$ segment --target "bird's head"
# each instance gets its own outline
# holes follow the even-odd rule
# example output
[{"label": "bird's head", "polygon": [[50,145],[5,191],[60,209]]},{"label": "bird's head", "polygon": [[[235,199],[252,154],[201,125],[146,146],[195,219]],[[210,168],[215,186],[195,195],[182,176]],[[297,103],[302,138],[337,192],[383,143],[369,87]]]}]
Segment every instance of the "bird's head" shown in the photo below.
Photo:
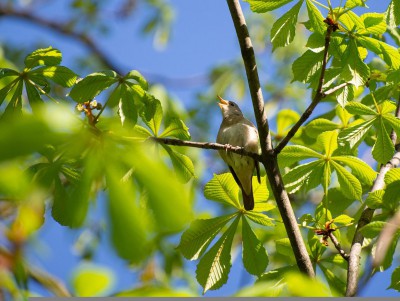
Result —
[{"label": "bird's head", "polygon": [[235,116],[243,116],[243,114],[239,107],[235,102],[222,99],[220,96],[217,96],[220,102],[218,104],[221,110],[223,117],[223,118]]}]

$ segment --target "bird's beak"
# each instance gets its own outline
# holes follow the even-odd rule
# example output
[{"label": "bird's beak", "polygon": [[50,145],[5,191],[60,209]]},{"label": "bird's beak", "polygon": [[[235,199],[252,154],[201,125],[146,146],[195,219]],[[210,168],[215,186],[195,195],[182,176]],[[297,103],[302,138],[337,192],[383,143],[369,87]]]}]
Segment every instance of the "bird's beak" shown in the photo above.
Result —
[{"label": "bird's beak", "polygon": [[220,102],[218,104],[222,110],[222,107],[228,105],[229,103],[229,102],[225,100],[218,95],[217,96]]}]

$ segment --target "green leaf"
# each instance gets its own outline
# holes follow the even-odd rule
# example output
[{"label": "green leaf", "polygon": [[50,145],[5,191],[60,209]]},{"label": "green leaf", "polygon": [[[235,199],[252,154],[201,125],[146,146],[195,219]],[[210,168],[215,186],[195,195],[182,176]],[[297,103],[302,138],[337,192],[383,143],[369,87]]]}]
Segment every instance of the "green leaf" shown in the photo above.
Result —
[{"label": "green leaf", "polygon": [[[2,118],[6,118],[15,116],[23,114],[22,113],[22,96],[23,86],[23,82],[21,79],[16,85],[16,86],[9,103],[3,113]],[[7,144],[2,144],[5,145]]]},{"label": "green leaf", "polygon": [[362,192],[362,188],[360,183],[358,179],[349,172],[343,167],[339,164],[331,160],[332,166],[335,169],[340,187],[345,195],[347,195],[351,198],[358,200],[362,199],[361,198]]},{"label": "green leaf", "polygon": [[186,183],[191,179],[196,177],[195,174],[194,166],[190,158],[187,156],[175,151],[170,147],[166,145],[163,145],[164,148],[168,153],[170,157],[175,170],[177,174],[184,183]]},{"label": "green leaf", "polygon": [[323,149],[326,156],[331,157],[333,153],[338,147],[338,142],[337,144],[338,136],[338,132],[336,131],[331,131],[327,132],[324,132],[318,136],[317,140],[317,144],[321,145]]},{"label": "green leaf", "polygon": [[355,91],[354,86],[350,85],[347,85],[336,92],[336,99],[338,103],[342,108],[346,106],[349,102],[353,100],[355,95],[354,96]]},{"label": "green leaf", "polygon": [[240,217],[239,215],[233,222],[229,228],[201,259],[197,265],[196,274],[196,278],[198,282],[203,288],[203,294],[209,290],[215,290],[219,288],[227,282],[231,266],[231,251],[232,243]]},{"label": "green leaf", "polygon": [[0,79],[2,79],[6,77],[11,77],[9,76],[14,77],[14,76],[16,77],[20,76],[19,72],[16,71],[8,68],[0,68]]},{"label": "green leaf", "polygon": [[228,222],[234,218],[238,214],[234,213],[236,214],[227,215],[210,219],[206,219],[194,220],[190,225],[188,229],[184,231],[181,237],[180,242],[177,248],[178,248],[184,257],[189,260],[195,260],[199,258],[206,250],[209,245],[215,237]]},{"label": "green leaf", "polygon": [[381,189],[382,190],[376,190],[372,192],[370,192],[365,200],[365,203],[369,208],[374,209],[381,208],[383,205],[382,199],[384,194],[385,194],[385,190]]},{"label": "green leaf", "polygon": [[361,34],[366,34],[381,35],[385,33],[386,31],[386,23],[384,19],[384,14],[376,13],[367,13],[360,16],[361,21],[364,23],[364,29],[361,29],[356,33]]},{"label": "green leaf", "polygon": [[376,123],[375,123],[377,134],[377,138],[375,143],[372,149],[372,154],[375,160],[376,160],[380,163],[384,164],[388,162],[392,157],[394,153],[395,148],[383,121],[382,117],[378,117]]},{"label": "green leaf", "polygon": [[321,13],[311,0],[306,0],[307,9],[309,18],[314,32],[317,32],[321,34],[325,34],[327,27],[325,23],[324,22],[324,18]]},{"label": "green leaf", "polygon": [[252,11],[258,13],[263,13],[274,10],[288,3],[294,1],[292,0],[244,0],[244,1],[249,3]]},{"label": "green leaf", "polygon": [[99,94],[104,90],[105,90],[118,81],[118,75],[113,71],[101,71],[103,72],[98,72],[90,74],[83,79],[77,82],[70,91],[69,95],[75,102],[81,103],[92,100]]},{"label": "green leaf", "polygon": [[30,69],[40,65],[53,66],[55,66],[60,64],[62,59],[62,55],[60,51],[51,47],[47,47],[49,48],[39,49],[35,50],[35,51],[28,55],[25,59],[25,66]]},{"label": "green leaf", "polygon": [[335,130],[339,128],[338,124],[330,120],[322,118],[317,118],[308,123],[305,129],[305,133],[310,137],[315,138],[322,133],[322,132]]},{"label": "green leaf", "polygon": [[140,72],[136,70],[132,70],[124,76],[124,78],[125,80],[130,79],[132,79],[136,81],[143,89],[143,90],[147,90],[148,88],[148,84],[146,80]]},{"label": "green leaf", "polygon": [[335,289],[334,290],[339,293],[338,294],[334,294],[334,296],[341,296],[345,295],[345,291],[346,283],[338,276],[328,268],[323,265],[324,264],[319,263],[318,265],[321,270],[323,273],[330,287]]},{"label": "green leaf", "polygon": [[277,126],[277,136],[281,136],[282,137],[289,131],[290,127],[296,123],[299,120],[300,116],[298,113],[292,110],[288,109],[283,109],[278,112],[276,120]]},{"label": "green leaf", "polygon": [[190,140],[191,137],[189,132],[189,128],[185,125],[183,121],[177,118],[171,118],[168,123],[164,130],[159,136],[160,137],[175,137],[179,139],[186,140]]},{"label": "green leaf", "polygon": [[273,50],[279,47],[284,47],[288,45],[292,42],[296,32],[295,29],[299,12],[301,7],[303,3],[303,0],[301,0],[294,6],[277,20],[273,25],[271,31],[271,41],[273,46]]},{"label": "green leaf", "polygon": [[315,187],[308,185],[311,178],[314,176],[313,173],[321,173],[325,165],[318,160],[301,165],[297,166],[289,171],[288,173],[283,176],[283,182],[285,183],[285,187],[288,193],[293,193],[297,191],[301,188],[305,186],[309,189],[311,189]]},{"label": "green leaf", "polygon": [[147,215],[141,212],[142,209],[138,206],[136,198],[137,194],[134,187],[132,179],[122,181],[123,173],[117,171],[113,164],[107,166],[107,172],[106,176],[107,184],[107,188],[109,196],[108,203],[108,213],[110,218],[111,230],[111,238],[114,246],[118,254],[121,258],[129,260],[134,263],[138,263],[149,255],[148,239],[147,235],[148,231],[147,226],[148,226]]},{"label": "green leaf", "polygon": [[322,65],[323,52],[316,53],[308,49],[304,54],[294,61],[292,65],[293,78],[292,82],[297,81],[304,83],[310,83],[315,76],[320,74],[320,72]]},{"label": "green leaf", "polygon": [[25,81],[25,86],[29,102],[30,106],[31,106],[33,111],[35,112],[35,108],[36,109],[41,105],[43,104],[43,100],[41,98],[39,93],[33,84],[32,85],[29,81]]},{"label": "green leaf", "polygon": [[351,39],[349,42],[344,54],[345,59],[344,64],[342,75],[344,81],[350,83],[356,87],[363,86],[367,81],[369,77],[370,73],[369,67],[364,63],[360,56],[360,54],[356,44],[355,40]]},{"label": "green leaf", "polygon": [[78,297],[86,297],[105,296],[113,287],[115,282],[115,278],[112,270],[108,268],[100,266],[96,264],[90,263],[83,263],[74,271],[72,279],[72,286],[74,290],[74,294]]},{"label": "green leaf", "polygon": [[258,224],[264,226],[274,226],[273,219],[262,213],[258,212],[255,212],[254,210],[252,211],[246,211],[245,214],[249,219]]},{"label": "green leaf", "polygon": [[362,227],[359,231],[367,238],[374,238],[379,235],[386,224],[386,222],[380,221],[374,221]]},{"label": "green leaf", "polygon": [[394,28],[395,27],[399,25],[400,25],[400,3],[396,0],[392,0],[390,3],[386,12],[386,21],[388,25],[389,26]]},{"label": "green leaf", "polygon": [[[389,287],[388,288],[394,289],[400,292],[400,266],[393,271],[393,272],[391,276],[391,283]],[[392,1],[395,2],[397,1]],[[399,18],[400,20],[400,17]]]},{"label": "green leaf", "polygon": [[293,250],[291,246],[290,242],[288,238],[281,238],[283,239],[279,239],[275,240],[276,248],[276,252],[280,254],[290,258],[294,258]]},{"label": "green leaf", "polygon": [[239,188],[234,179],[231,173],[223,173],[225,174],[218,175],[214,174],[213,178],[205,185],[204,190],[204,195],[207,199],[215,201],[232,206],[236,207],[236,208],[240,209],[241,207],[239,200]]},{"label": "green leaf", "polygon": [[394,169],[390,169],[386,174],[385,177],[385,181],[386,185],[389,185],[395,182],[400,181],[400,169],[396,169],[398,168]]},{"label": "green leaf", "polygon": [[[121,85],[120,88],[120,95],[119,108],[118,112],[121,120],[122,125],[125,127],[127,126],[130,127],[134,126],[137,122],[138,114],[138,110],[135,103],[134,98],[134,96],[131,90],[125,85]],[[116,88],[114,91],[117,90]]]},{"label": "green leaf", "polygon": [[62,66],[44,66],[33,70],[28,73],[29,74],[42,76],[64,87],[72,87],[75,83],[77,79],[77,76],[73,71],[66,67]]},{"label": "green leaf", "polygon": [[368,164],[356,157],[352,156],[333,156],[332,160],[341,162],[342,163],[346,165],[352,169],[352,171],[360,181],[367,185],[372,185],[372,184],[375,179],[377,175],[377,174]]},{"label": "green leaf", "polygon": [[350,9],[358,6],[367,7],[365,3],[368,0],[347,0],[345,4],[345,8],[350,8]]},{"label": "green leaf", "polygon": [[13,81],[8,84],[1,89],[0,90],[0,106],[1,106],[3,102],[8,95],[12,90],[18,82],[19,81]]},{"label": "green leaf", "polygon": [[153,96],[149,94],[146,94],[146,98],[143,109],[140,115],[143,121],[151,130],[155,136],[158,136],[159,131],[161,124],[161,123],[163,116],[163,112],[161,104],[161,102]]},{"label": "green leaf", "polygon": [[305,297],[309,298],[312,297],[327,297],[331,296],[330,290],[326,285],[316,278],[311,278],[299,272],[294,273],[289,273],[285,275],[285,279],[287,284],[287,288],[290,296]]},{"label": "green leaf", "polygon": [[321,258],[325,251],[326,251],[327,247],[321,243],[320,239],[314,234],[314,231],[309,231],[310,234],[312,234],[308,236],[308,243],[310,250],[311,256],[313,261],[318,262]]},{"label": "green leaf", "polygon": [[349,31],[352,32],[364,28],[364,24],[361,19],[357,14],[350,10],[349,10],[345,13],[340,15],[339,20],[342,25]]},{"label": "green leaf", "polygon": [[339,144],[343,146],[343,145],[348,144],[351,149],[359,144],[364,138],[374,123],[376,119],[374,118],[346,129],[341,131],[339,134],[339,139],[338,137]]},{"label": "green leaf", "polygon": [[396,133],[398,135],[400,135],[400,119],[392,115],[386,114],[384,117],[385,121],[387,121]]},{"label": "green leaf", "polygon": [[357,38],[357,40],[361,45],[380,56],[388,65],[394,69],[399,69],[400,67],[400,54],[398,50],[394,47],[386,43],[373,38],[368,37],[364,36],[361,36]]},{"label": "green leaf", "polygon": [[323,51],[323,50],[325,46],[325,40],[324,35],[321,34],[317,32],[312,32],[307,41],[306,46],[307,47],[311,50],[316,53]]},{"label": "green leaf", "polygon": [[252,230],[246,218],[242,218],[242,234],[243,246],[242,250],[243,262],[245,269],[251,274],[256,276],[260,276],[264,272],[268,265],[269,260],[268,255],[264,247],[260,241]]},{"label": "green leaf", "polygon": [[367,106],[361,103],[357,102],[350,102],[346,105],[345,109],[350,113],[354,115],[369,115],[376,116],[378,113],[374,110]]},{"label": "green leaf", "polygon": [[253,194],[255,202],[255,203],[259,203],[266,202],[268,199],[269,195],[269,191],[267,187],[267,185],[266,176],[262,177],[261,178],[261,183],[259,183],[256,177],[253,177],[252,180]]},{"label": "green leaf", "polygon": [[129,160],[127,163],[134,167],[135,171],[134,176],[139,181],[146,191],[148,196],[147,201],[158,227],[160,231],[167,232],[173,232],[180,231],[191,220],[192,212],[190,198],[188,189],[175,177],[171,177],[171,169],[166,166],[161,160],[157,160],[144,150],[134,147],[129,153],[125,154],[123,159]]},{"label": "green leaf", "polygon": [[334,223],[337,225],[341,224],[342,225],[348,225],[352,223],[353,223],[354,220],[355,219],[347,215],[341,214],[343,215],[340,215],[335,218],[334,219]]},{"label": "green leaf", "polygon": [[290,146],[286,146],[278,156],[279,162],[285,165],[285,166],[289,166],[296,162],[312,158],[322,158],[321,154],[305,146],[299,145],[288,145]]}]

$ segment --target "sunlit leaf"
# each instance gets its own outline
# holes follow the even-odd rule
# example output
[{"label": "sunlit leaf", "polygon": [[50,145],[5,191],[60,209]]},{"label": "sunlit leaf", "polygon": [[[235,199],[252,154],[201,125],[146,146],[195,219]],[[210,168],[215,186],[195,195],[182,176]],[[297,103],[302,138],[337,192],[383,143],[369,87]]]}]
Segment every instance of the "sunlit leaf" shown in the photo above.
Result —
[{"label": "sunlit leaf", "polygon": [[185,184],[186,183],[191,179],[195,177],[195,171],[193,163],[189,157],[178,152],[169,147],[170,146],[163,145],[164,148],[168,153],[171,159],[171,160],[176,172]]},{"label": "sunlit leaf", "polygon": [[105,296],[112,288],[115,282],[113,271],[108,268],[101,266],[93,264],[81,264],[73,273],[72,284],[76,296],[83,297]]},{"label": "sunlit leaf", "polygon": [[265,12],[274,10],[288,3],[294,1],[292,0],[243,0],[250,4],[250,7],[253,12],[260,13],[265,13]]},{"label": "sunlit leaf", "polygon": [[253,275],[260,276],[265,270],[269,262],[268,255],[264,247],[260,241],[252,230],[246,218],[242,218],[242,223],[243,255],[243,263],[245,268],[249,273]]},{"label": "sunlit leaf", "polygon": [[35,51],[28,55],[25,59],[25,66],[28,68],[33,68],[40,65],[53,66],[59,65],[60,64],[62,59],[62,55],[60,51],[51,47],[47,47],[49,48],[39,49],[35,50]]},{"label": "sunlit leaf", "polygon": [[273,25],[271,31],[271,41],[274,49],[281,47],[285,47],[293,41],[296,31],[295,32],[297,22],[297,18],[301,7],[304,0],[301,0],[294,6],[288,11],[279,18]]},{"label": "sunlit leaf", "polygon": [[77,79],[77,76],[73,71],[66,67],[62,66],[44,66],[33,70],[28,73],[34,75],[39,75],[44,77],[64,87],[70,87],[74,85]]},{"label": "sunlit leaf", "polygon": [[306,0],[308,15],[314,32],[319,32],[317,33],[324,34],[326,31],[327,27],[325,23],[323,22],[324,18],[318,8],[316,7],[312,1],[308,0]]},{"label": "sunlit leaf", "polygon": [[210,219],[205,219],[195,220],[191,223],[189,228],[183,232],[178,248],[184,257],[190,260],[196,260],[204,253],[211,242],[215,237],[229,221],[233,219],[237,215],[236,214],[227,215]]},{"label": "sunlit leaf", "polygon": [[204,196],[208,199],[226,204],[233,206],[237,208],[241,208],[239,201],[239,188],[235,181],[234,181],[233,177],[231,173],[223,173],[225,174],[218,175],[214,174],[213,179],[206,184],[204,188]]},{"label": "sunlit leaf", "polygon": [[227,282],[231,266],[231,249],[234,236],[239,222],[240,216],[238,216],[226,231],[220,238],[201,259],[197,265],[196,274],[196,278],[198,282],[203,288],[203,293],[209,290],[215,290],[219,288]]}]

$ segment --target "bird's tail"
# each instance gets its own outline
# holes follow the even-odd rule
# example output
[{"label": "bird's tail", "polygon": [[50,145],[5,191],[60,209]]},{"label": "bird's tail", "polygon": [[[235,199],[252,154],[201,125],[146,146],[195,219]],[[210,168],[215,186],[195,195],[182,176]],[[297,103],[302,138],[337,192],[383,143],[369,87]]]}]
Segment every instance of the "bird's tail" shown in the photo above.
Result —
[{"label": "bird's tail", "polygon": [[248,196],[242,188],[242,193],[244,208],[248,211],[253,210],[254,208],[254,199],[253,193],[252,189],[250,193]]}]

